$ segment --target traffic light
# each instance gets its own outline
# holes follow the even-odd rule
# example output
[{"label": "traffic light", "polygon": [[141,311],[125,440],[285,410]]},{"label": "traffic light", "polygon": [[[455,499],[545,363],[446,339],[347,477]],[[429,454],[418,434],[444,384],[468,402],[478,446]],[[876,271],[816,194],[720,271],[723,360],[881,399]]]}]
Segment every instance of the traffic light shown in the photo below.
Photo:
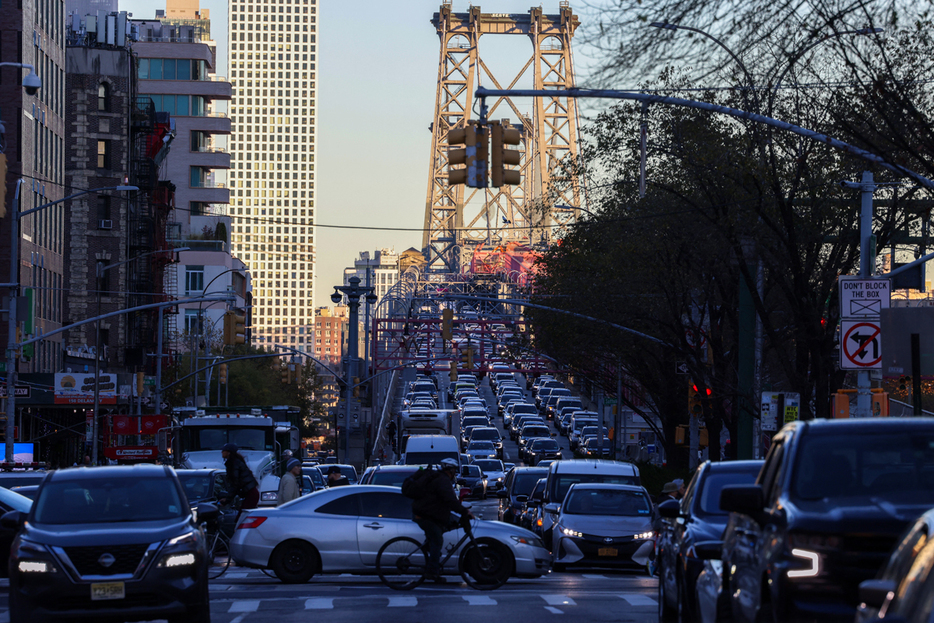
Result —
[{"label": "traffic light", "polygon": [[468,121],[466,126],[461,128],[453,128],[449,130],[447,140],[449,145],[464,145],[464,148],[448,149],[448,155],[449,167],[456,165],[464,165],[464,168],[449,168],[448,174],[448,185],[465,184],[469,187],[478,188],[483,188],[487,187],[488,132],[486,127],[480,125],[475,121]]},{"label": "traffic light", "polygon": [[468,370],[472,370],[474,366],[474,351],[473,347],[468,346],[466,350],[466,363]]},{"label": "traffic light", "polygon": [[449,341],[453,339],[453,316],[454,314],[452,309],[446,308],[442,312],[441,335],[443,339]]},{"label": "traffic light", "polygon": [[231,346],[245,343],[245,316],[237,314],[236,312],[230,311],[224,314],[224,343]]},{"label": "traffic light", "polygon": [[457,363],[455,360],[451,360],[449,376],[451,381],[456,381],[458,377],[457,368]]},{"label": "traffic light", "polygon": [[499,187],[506,185],[517,185],[521,183],[521,172],[507,169],[506,167],[520,165],[521,153],[507,148],[511,145],[520,145],[521,137],[518,128],[508,127],[498,121],[491,121],[489,130],[491,140],[490,151],[491,164],[490,169],[491,187]]},{"label": "traffic light", "polygon": [[291,381],[291,377],[289,364],[283,362],[281,365],[281,379],[283,384],[289,384]]},{"label": "traffic light", "polygon": [[227,384],[227,364],[223,363],[219,365],[219,375],[218,379],[221,384]]},{"label": "traffic light", "polygon": [[692,417],[698,417],[702,415],[703,411],[703,407],[696,383],[695,384],[689,384],[688,401],[689,412]]},{"label": "traffic light", "polygon": [[898,381],[899,385],[898,384],[898,389],[904,391],[910,389],[912,384],[912,380],[911,376],[907,375],[900,376]]}]

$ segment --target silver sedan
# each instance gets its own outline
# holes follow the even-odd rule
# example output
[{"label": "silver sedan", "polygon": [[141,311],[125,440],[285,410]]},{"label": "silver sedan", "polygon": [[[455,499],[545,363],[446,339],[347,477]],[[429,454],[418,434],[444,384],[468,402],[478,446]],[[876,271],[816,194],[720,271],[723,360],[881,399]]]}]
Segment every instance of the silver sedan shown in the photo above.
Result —
[{"label": "silver sedan", "polygon": [[[249,567],[271,569],[281,581],[288,583],[306,583],[313,575],[338,573],[375,574],[377,553],[383,544],[396,536],[408,536],[424,542],[424,532],[412,521],[411,500],[403,496],[399,488],[367,485],[320,490],[275,508],[250,510],[244,513],[231,541],[231,556],[238,564]],[[474,536],[482,542],[497,543],[508,551],[512,564],[512,575],[520,577],[538,577],[551,571],[551,555],[536,535],[524,529],[500,522],[479,520],[473,528]],[[464,533],[458,529],[445,533],[445,553],[457,543]],[[458,574],[456,555],[449,558],[445,573]]]}]

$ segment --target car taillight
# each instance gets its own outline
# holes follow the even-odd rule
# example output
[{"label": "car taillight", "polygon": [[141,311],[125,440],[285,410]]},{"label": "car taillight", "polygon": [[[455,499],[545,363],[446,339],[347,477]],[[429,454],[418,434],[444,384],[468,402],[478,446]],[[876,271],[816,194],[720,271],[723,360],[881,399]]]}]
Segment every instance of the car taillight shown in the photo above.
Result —
[{"label": "car taillight", "polygon": [[263,516],[258,516],[256,517],[248,517],[244,519],[241,523],[237,525],[237,529],[247,529],[256,528],[266,521],[267,517]]}]

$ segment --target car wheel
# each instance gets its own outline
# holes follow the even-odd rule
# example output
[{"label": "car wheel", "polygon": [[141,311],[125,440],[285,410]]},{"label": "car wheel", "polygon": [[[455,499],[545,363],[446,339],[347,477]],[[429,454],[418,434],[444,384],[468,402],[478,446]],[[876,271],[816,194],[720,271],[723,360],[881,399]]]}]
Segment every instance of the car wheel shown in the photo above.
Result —
[{"label": "car wheel", "polygon": [[314,548],[306,542],[292,539],[277,546],[270,559],[270,566],[280,581],[291,584],[307,582],[320,569],[320,559]]}]

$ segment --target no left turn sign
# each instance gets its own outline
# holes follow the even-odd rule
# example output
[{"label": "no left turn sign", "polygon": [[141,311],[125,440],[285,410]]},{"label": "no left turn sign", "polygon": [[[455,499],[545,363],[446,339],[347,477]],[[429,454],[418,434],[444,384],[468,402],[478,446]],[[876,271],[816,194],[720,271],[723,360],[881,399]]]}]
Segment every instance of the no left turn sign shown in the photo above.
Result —
[{"label": "no left turn sign", "polygon": [[841,368],[862,370],[873,369],[881,369],[882,354],[880,322],[876,320],[865,321],[841,320]]}]

